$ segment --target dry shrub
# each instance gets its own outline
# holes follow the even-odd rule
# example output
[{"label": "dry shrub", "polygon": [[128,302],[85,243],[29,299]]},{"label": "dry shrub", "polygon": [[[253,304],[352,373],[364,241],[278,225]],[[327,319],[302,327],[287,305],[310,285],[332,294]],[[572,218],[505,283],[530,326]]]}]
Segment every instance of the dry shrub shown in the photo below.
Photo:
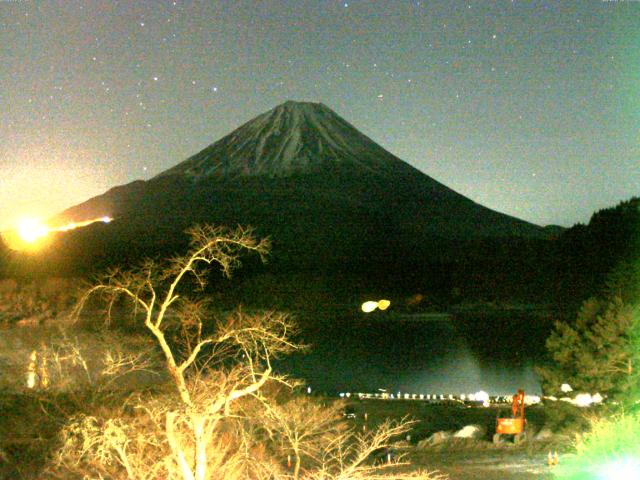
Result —
[{"label": "dry shrub", "polygon": [[30,324],[40,324],[46,321],[54,320],[68,313],[76,300],[79,283],[77,279],[54,277],[49,277],[38,281],[25,281],[19,282],[14,279],[6,279],[0,280],[0,321],[9,323]]}]

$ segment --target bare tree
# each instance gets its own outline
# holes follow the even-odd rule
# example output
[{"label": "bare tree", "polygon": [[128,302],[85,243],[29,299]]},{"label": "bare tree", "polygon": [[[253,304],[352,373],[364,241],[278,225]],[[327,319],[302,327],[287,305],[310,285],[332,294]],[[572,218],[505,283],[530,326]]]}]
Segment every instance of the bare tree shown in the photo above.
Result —
[{"label": "bare tree", "polygon": [[[191,394],[186,384],[186,372],[198,358],[204,347],[212,347],[241,334],[233,328],[220,332],[218,337],[202,338],[201,303],[183,296],[178,292],[178,288],[186,276],[190,275],[201,289],[206,285],[206,267],[215,264],[219,265],[226,276],[230,276],[234,268],[239,265],[239,252],[244,249],[253,251],[264,257],[270,248],[268,240],[257,241],[251,230],[239,229],[233,230],[203,226],[190,229],[191,249],[187,255],[174,258],[169,266],[161,267],[151,261],[146,261],[140,269],[129,271],[113,270],[98,284],[89,289],[78,304],[76,311],[78,315],[92,296],[99,294],[106,296],[110,308],[121,295],[131,300],[135,308],[142,309],[145,326],[155,338],[165,358],[167,369],[184,404],[192,405]],[[181,303],[183,315],[178,319],[181,323],[190,352],[186,358],[179,359],[169,343],[166,334],[168,312],[171,306],[176,307]],[[265,381],[272,372],[268,367],[258,381]],[[282,317],[274,321],[286,329],[286,322]]]},{"label": "bare tree", "polygon": [[[143,472],[157,471],[158,467],[138,462],[142,458],[163,459],[160,477],[205,480],[214,466],[219,472],[223,461],[227,469],[236,462],[221,453],[230,448],[211,449],[222,430],[231,427],[222,420],[235,418],[233,404],[248,396],[258,396],[261,388],[269,381],[288,383],[285,379],[274,374],[270,359],[297,349],[298,345],[290,341],[293,325],[288,316],[277,313],[246,314],[239,311],[216,323],[210,334],[206,336],[203,321],[207,313],[206,302],[188,297],[183,286],[200,289],[205,288],[207,268],[216,264],[228,277],[239,264],[240,253],[244,250],[252,251],[264,258],[269,248],[269,240],[256,240],[252,231],[240,228],[233,230],[204,226],[190,229],[191,249],[185,256],[174,258],[166,267],[147,260],[139,269],[130,271],[114,270],[82,296],[76,311],[79,315],[92,297],[98,295],[106,300],[109,314],[118,299],[124,297],[132,302],[135,315],[141,312],[144,325],[157,342],[164,358],[166,369],[178,398],[165,398],[160,402],[148,402],[144,407],[146,421],[154,425],[155,438],[138,435],[143,442],[136,446],[129,440],[131,425],[125,425],[116,419],[108,422],[98,429],[88,428],[101,421],[90,417],[79,418],[71,429],[89,433],[88,437],[93,439],[81,451],[103,459],[110,455],[111,462],[101,462],[125,468],[126,478],[143,478]],[[141,453],[153,447],[160,450],[150,457]],[[69,440],[67,446],[76,449],[75,442]],[[71,434],[67,440],[79,437]]]},{"label": "bare tree", "polygon": [[281,408],[275,395],[270,394],[270,385],[293,389],[296,382],[276,374],[272,367],[272,360],[302,347],[291,340],[295,326],[287,315],[273,312],[257,313],[237,311],[211,324],[206,301],[190,297],[188,293],[204,288],[207,268],[217,264],[227,277],[239,264],[240,253],[249,250],[264,258],[269,248],[268,240],[256,240],[252,231],[239,228],[232,230],[204,226],[189,230],[192,239],[190,251],[164,267],[148,261],[136,270],[111,272],[82,296],[76,311],[79,316],[94,295],[104,299],[110,314],[119,297],[129,299],[134,307],[133,313],[151,334],[162,353],[170,386],[168,391],[135,394],[118,411],[109,415],[80,415],[72,419],[62,433],[62,447],[47,475],[54,478],[84,478],[89,472],[92,478],[210,480],[291,478],[278,452],[292,451],[296,458],[295,478],[300,478],[302,458],[311,458],[304,479],[359,479],[379,468],[368,464],[370,454],[406,428],[405,424],[383,428],[376,436],[357,436],[338,421],[335,408],[323,409],[306,400],[293,400]]},{"label": "bare tree", "polygon": [[[322,456],[318,466],[305,474],[304,480],[363,480],[367,479],[406,480],[412,479],[433,480],[445,479],[449,477],[437,473],[418,470],[408,472],[400,468],[408,465],[404,455],[400,454],[393,457],[385,455],[398,437],[401,437],[409,431],[413,422],[409,421],[405,418],[400,421],[387,420],[376,429],[370,432],[356,432],[354,428],[346,429],[333,437],[322,447]],[[382,458],[377,458],[382,453]]]},{"label": "bare tree", "polygon": [[293,478],[297,480],[300,476],[303,456],[308,458],[311,467],[321,463],[324,447],[332,442],[332,438],[342,435],[346,427],[341,418],[341,414],[343,406],[341,402],[336,402],[323,406],[309,397],[295,396],[287,402],[273,402],[264,404],[264,413],[261,417],[262,424],[266,430],[269,437],[283,454],[289,457],[293,456]]}]

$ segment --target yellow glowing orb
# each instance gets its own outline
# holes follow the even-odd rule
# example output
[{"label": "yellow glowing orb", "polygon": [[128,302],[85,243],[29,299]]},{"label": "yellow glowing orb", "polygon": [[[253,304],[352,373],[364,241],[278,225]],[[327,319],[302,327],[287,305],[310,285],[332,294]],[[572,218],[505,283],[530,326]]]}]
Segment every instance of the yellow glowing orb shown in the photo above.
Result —
[{"label": "yellow glowing orb", "polygon": [[364,302],[361,306],[361,310],[365,313],[370,313],[374,311],[378,306],[378,302],[374,301],[366,301],[368,302]]},{"label": "yellow glowing orb", "polygon": [[48,234],[49,228],[43,223],[40,220],[31,218],[21,220],[18,224],[17,232],[22,241],[31,244],[44,237]]},{"label": "yellow glowing orb", "polygon": [[391,304],[391,303],[389,300],[383,299],[379,301],[378,300],[377,306],[379,310],[383,311],[387,309]]},{"label": "yellow glowing orb", "polygon": [[386,310],[390,306],[391,302],[388,300],[383,299],[379,301],[368,301],[364,302],[361,306],[361,310],[365,313],[370,313],[378,309],[382,311]]}]

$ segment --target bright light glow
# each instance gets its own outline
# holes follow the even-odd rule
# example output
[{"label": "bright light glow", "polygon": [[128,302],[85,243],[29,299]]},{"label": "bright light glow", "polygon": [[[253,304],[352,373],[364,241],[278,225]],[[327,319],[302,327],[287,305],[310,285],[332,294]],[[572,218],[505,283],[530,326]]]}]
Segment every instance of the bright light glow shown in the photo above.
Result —
[{"label": "bright light glow", "polygon": [[37,355],[37,351],[33,350],[30,355],[30,359],[28,367],[27,382],[27,388],[32,389],[35,387],[36,383]]},{"label": "bright light glow", "polygon": [[2,236],[9,248],[16,250],[36,250],[42,246],[44,241],[49,234],[53,232],[65,232],[90,225],[97,222],[110,223],[113,219],[108,216],[103,216],[98,218],[77,222],[73,222],[57,227],[50,227],[40,220],[35,218],[26,218],[18,221],[15,229],[7,232],[3,232]]},{"label": "bright light glow", "polygon": [[474,394],[475,401],[482,402],[483,404],[486,403],[488,404],[490,398],[488,393],[484,391],[479,391]]},{"label": "bright light glow", "polygon": [[609,480],[636,479],[640,478],[640,460],[633,458],[622,458],[606,464],[599,468],[596,478],[600,480]]},{"label": "bright light glow", "polygon": [[572,387],[569,384],[565,383],[561,385],[561,390],[563,393],[567,393],[573,391]]},{"label": "bright light glow", "polygon": [[17,232],[21,240],[29,244],[32,244],[41,238],[47,235],[49,230],[45,224],[39,220],[34,218],[26,218],[19,221],[17,228]]},{"label": "bright light glow", "polygon": [[365,313],[370,313],[378,309],[382,311],[386,310],[390,306],[391,302],[388,300],[383,299],[379,301],[370,301],[364,302],[361,306],[362,311]]},{"label": "bright light glow", "polygon": [[590,393],[581,393],[576,396],[573,403],[577,406],[580,407],[587,407],[596,402],[595,401],[595,400]]},{"label": "bright light glow", "polygon": [[99,222],[106,223],[110,223],[112,220],[112,218],[107,216],[97,218],[93,219],[79,222],[72,222],[68,224],[58,227],[49,229],[50,232],[58,231],[63,232],[69,231],[75,229],[87,226],[91,224]]},{"label": "bright light glow", "polygon": [[374,301],[366,301],[368,302],[364,302],[361,306],[362,311],[365,313],[369,313],[373,312],[377,307],[378,309],[378,302]]},{"label": "bright light glow", "polygon": [[535,395],[525,395],[524,402],[527,405],[539,404],[541,402],[541,398],[539,396]]},{"label": "bright light glow", "polygon": [[379,310],[383,311],[387,309],[390,305],[392,303],[388,300],[383,299],[379,301],[378,300],[377,306]]}]

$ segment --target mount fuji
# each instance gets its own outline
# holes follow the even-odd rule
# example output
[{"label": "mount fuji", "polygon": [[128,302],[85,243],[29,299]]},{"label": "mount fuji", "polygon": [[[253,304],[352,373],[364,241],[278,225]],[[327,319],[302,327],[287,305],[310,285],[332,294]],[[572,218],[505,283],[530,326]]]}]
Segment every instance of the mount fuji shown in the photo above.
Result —
[{"label": "mount fuji", "polygon": [[455,255],[449,245],[474,239],[521,238],[544,238],[548,235],[544,228],[492,210],[476,203],[442,184],[388,152],[323,104],[288,101],[256,117],[198,153],[147,181],[137,181],[117,187],[61,213],[55,220],[62,223],[109,215],[115,219],[109,225],[90,227],[65,234],[65,242],[57,242],[58,255],[67,258],[78,254],[92,261],[105,258],[132,259],[151,254],[166,254],[185,247],[183,230],[196,223],[256,226],[259,235],[271,235],[274,245],[272,259],[288,268],[316,268],[323,265],[350,268],[372,264],[391,265],[448,259]]}]

